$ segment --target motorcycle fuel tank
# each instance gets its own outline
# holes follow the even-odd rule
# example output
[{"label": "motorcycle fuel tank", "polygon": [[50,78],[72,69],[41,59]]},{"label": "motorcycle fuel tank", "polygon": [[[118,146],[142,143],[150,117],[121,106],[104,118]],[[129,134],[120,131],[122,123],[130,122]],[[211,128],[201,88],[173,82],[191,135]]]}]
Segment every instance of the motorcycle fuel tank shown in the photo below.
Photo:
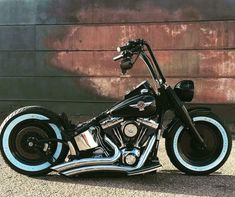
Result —
[{"label": "motorcycle fuel tank", "polygon": [[150,85],[147,81],[145,81],[140,84],[133,90],[127,94],[125,95],[125,99],[122,101],[118,103],[109,110],[110,114],[114,116],[127,118],[130,117],[134,118],[139,117],[149,117],[153,115],[156,111],[156,100],[154,92]]}]

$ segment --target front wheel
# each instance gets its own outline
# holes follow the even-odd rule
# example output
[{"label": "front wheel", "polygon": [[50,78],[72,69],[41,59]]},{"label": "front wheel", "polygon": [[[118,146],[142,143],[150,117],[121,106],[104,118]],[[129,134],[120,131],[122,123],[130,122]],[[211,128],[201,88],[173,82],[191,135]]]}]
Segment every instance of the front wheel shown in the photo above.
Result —
[{"label": "front wheel", "polygon": [[187,174],[200,175],[204,175],[209,174],[215,171],[221,167],[225,162],[230,154],[232,143],[231,135],[226,128],[219,118],[212,113],[207,114],[198,114],[191,117],[198,131],[202,137],[207,147],[206,149],[203,149],[192,136],[188,130],[186,130],[182,124],[178,123],[173,129],[170,136],[166,140],[166,147],[167,153],[173,165],[179,169]]}]

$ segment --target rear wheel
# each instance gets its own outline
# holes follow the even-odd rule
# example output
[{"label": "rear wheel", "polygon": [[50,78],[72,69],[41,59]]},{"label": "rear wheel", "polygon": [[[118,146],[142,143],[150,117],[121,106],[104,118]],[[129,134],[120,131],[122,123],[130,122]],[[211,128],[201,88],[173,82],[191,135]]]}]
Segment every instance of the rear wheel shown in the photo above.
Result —
[{"label": "rear wheel", "polygon": [[[53,165],[64,160],[67,154],[67,148],[61,143],[55,140],[62,140],[61,132],[59,128],[56,124],[52,123],[48,123],[43,120],[47,120],[52,117],[52,112],[48,113],[48,111],[42,108],[38,107],[27,107],[18,110],[9,115],[6,119],[1,126],[0,145],[1,150],[3,157],[10,167],[20,173],[32,176],[47,174],[52,166]],[[55,114],[53,118],[57,118]]]},{"label": "rear wheel", "polygon": [[200,175],[212,173],[221,167],[225,162],[230,154],[232,142],[230,133],[228,132],[226,128],[223,124],[214,114],[210,113],[211,114],[193,116],[192,118],[195,126],[203,139],[207,147],[206,149],[203,149],[192,136],[189,131],[186,130],[183,125],[179,124],[175,126],[170,136],[166,140],[166,147],[167,153],[172,163],[180,170],[188,174]]}]

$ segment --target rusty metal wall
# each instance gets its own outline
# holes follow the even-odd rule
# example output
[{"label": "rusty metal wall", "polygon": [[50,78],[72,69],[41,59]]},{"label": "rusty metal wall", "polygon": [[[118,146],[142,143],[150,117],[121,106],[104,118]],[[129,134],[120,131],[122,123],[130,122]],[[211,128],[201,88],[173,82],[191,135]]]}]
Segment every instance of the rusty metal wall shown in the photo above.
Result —
[{"label": "rusty metal wall", "polygon": [[144,79],[149,76],[145,67],[139,61],[131,72],[125,77],[121,76],[117,63],[112,62],[112,57],[116,54],[115,50],[118,45],[125,43],[128,39],[143,38],[150,42],[170,84],[174,84],[180,79],[191,79],[195,80],[196,90],[194,103],[209,104],[220,114],[226,114],[226,121],[235,122],[235,99],[235,0],[193,0],[189,1],[183,0],[147,0],[143,1],[137,0],[125,0],[120,1],[106,0],[93,1],[79,0],[0,0],[0,110],[2,114],[6,114],[10,111],[20,106],[33,104],[46,106],[58,112],[65,111],[74,116],[89,116],[97,113],[109,106],[115,101],[121,98],[126,91]]}]

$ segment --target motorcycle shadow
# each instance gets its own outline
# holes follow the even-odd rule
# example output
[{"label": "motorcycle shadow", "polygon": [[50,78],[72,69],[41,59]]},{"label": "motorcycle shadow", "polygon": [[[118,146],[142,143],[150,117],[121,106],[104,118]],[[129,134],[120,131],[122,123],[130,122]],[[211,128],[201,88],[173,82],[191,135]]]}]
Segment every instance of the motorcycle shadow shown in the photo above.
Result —
[{"label": "motorcycle shadow", "polygon": [[185,175],[175,170],[164,170],[157,173],[152,173],[143,175],[128,177],[123,175],[110,173],[97,173],[87,174],[74,178],[70,178],[53,174],[49,175],[45,177],[40,177],[40,179],[56,182],[71,183],[79,184],[89,186],[94,186],[116,188],[131,190],[141,191],[145,191],[175,194],[194,195],[200,196],[204,195],[208,196],[215,195],[234,194],[235,190],[234,184],[235,182],[235,176],[229,175],[223,175],[219,173],[215,173],[209,176],[193,176]]}]

